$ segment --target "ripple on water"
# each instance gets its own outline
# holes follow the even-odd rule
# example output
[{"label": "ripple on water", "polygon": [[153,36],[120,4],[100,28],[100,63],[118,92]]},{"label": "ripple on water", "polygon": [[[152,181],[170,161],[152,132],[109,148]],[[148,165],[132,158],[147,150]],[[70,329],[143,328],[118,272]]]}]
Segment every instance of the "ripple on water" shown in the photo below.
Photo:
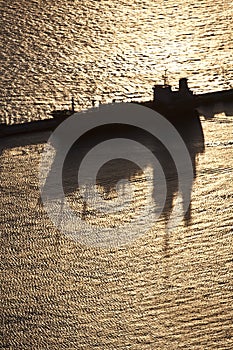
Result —
[{"label": "ripple on water", "polygon": [[[63,1],[42,3],[38,1],[15,1],[2,5],[2,53],[1,66],[2,74],[0,91],[1,101],[1,117],[18,121],[27,119],[30,112],[32,119],[44,118],[52,107],[68,108],[72,94],[77,102],[77,110],[89,107],[94,96],[106,103],[116,90],[119,90],[123,98],[127,92],[126,86],[130,87],[130,93],[137,93],[139,89],[144,99],[151,97],[151,88],[154,83],[160,81],[165,68],[168,69],[170,82],[176,86],[180,76],[189,76],[190,86],[197,92],[228,88],[232,83],[231,52],[232,40],[231,1],[215,1],[214,6],[206,0],[195,5],[189,0],[178,4],[171,0],[157,4],[148,0],[131,3],[125,1],[104,3],[88,1],[75,2]],[[42,102],[40,106],[37,105],[38,101]]]}]

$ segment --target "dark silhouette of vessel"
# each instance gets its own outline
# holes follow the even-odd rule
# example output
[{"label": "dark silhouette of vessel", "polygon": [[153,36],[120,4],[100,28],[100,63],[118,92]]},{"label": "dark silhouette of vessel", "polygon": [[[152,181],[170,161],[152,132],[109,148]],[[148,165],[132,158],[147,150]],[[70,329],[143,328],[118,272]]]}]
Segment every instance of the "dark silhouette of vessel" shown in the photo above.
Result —
[{"label": "dark silhouette of vessel", "polygon": [[[154,86],[153,89],[154,93],[153,100],[142,102],[135,102],[152,109],[158,112],[164,116],[175,125],[178,123],[195,118],[198,114],[197,109],[200,106],[214,104],[220,102],[233,102],[233,89],[232,89],[201,94],[195,94],[189,89],[186,78],[181,78],[179,81],[179,88],[177,91],[173,91],[171,85],[167,84],[165,76],[164,84]],[[71,109],[55,110],[51,112],[52,118],[18,124],[9,125],[5,123],[0,124],[0,137],[5,137],[18,134],[45,131],[52,131],[69,116],[75,113],[74,100],[72,97],[72,104]]]},{"label": "dark silhouette of vessel", "polygon": [[[135,140],[150,150],[159,161],[163,169],[167,186],[167,194],[163,214],[164,220],[168,220],[173,207],[173,200],[178,189],[178,182],[176,166],[165,146],[153,137],[149,132],[133,126],[118,123],[118,124],[109,124],[92,129],[78,139],[70,149],[63,166],[63,182],[64,192],[68,197],[70,193],[75,192],[79,185],[77,182],[77,170],[85,154],[96,145],[106,140],[117,137]],[[152,101],[140,102],[139,104],[159,112],[172,122],[183,139],[189,152],[192,163],[194,180],[196,176],[196,161],[197,155],[204,152],[204,137],[202,127],[196,107],[196,97],[188,87],[187,83],[187,79],[180,79],[179,91],[172,91],[172,87],[167,84],[159,85],[154,85],[154,97]],[[67,118],[75,112],[73,99],[71,110],[60,110],[52,112],[53,118],[16,125],[10,125],[2,124],[0,127],[0,134],[2,137],[10,135],[44,131],[48,130],[52,131]],[[119,172],[119,163],[113,164],[111,163],[107,165],[107,174],[114,175],[108,179],[102,179],[101,171],[98,180],[103,188],[105,193],[110,193],[112,189],[121,177],[129,179],[134,178],[140,170],[133,165],[127,166],[123,164],[120,168],[124,173]],[[189,224],[191,217],[191,204],[185,215],[185,223]],[[59,158],[59,152],[57,152],[50,172],[56,171],[56,163]],[[9,144],[22,142],[23,137],[17,137],[9,140]],[[191,196],[192,187],[187,189],[186,195]],[[24,142],[33,142],[34,138],[30,137]],[[157,190],[155,185],[154,194],[155,200],[157,197]],[[88,209],[83,208],[83,219]],[[61,146],[53,145],[56,149]]]}]

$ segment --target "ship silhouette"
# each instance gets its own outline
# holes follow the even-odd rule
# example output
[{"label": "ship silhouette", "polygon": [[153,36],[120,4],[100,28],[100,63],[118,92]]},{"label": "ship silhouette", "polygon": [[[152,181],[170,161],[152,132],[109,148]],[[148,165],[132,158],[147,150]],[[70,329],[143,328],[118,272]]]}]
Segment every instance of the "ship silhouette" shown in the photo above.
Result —
[{"label": "ship silhouette", "polygon": [[[168,84],[165,77],[163,84],[153,86],[153,99],[149,101],[139,102],[130,101],[152,109],[160,113],[175,125],[180,122],[185,122],[186,120],[190,120],[195,117],[208,107],[218,104],[218,113],[224,112],[224,103],[227,103],[227,114],[233,114],[233,89],[212,92],[200,94],[195,94],[188,88],[187,78],[181,78],[179,81],[179,88],[176,92],[172,90],[172,86]],[[71,109],[54,110],[51,112],[52,118],[10,125],[5,123],[0,124],[0,137],[4,137],[17,134],[44,131],[52,131],[68,117],[75,113],[74,100],[72,97]]]},{"label": "ship silhouette", "polygon": [[[183,139],[189,152],[193,168],[194,180],[196,176],[196,160],[198,155],[204,152],[204,135],[198,112],[199,108],[216,104],[220,104],[224,110],[224,103],[230,105],[233,100],[233,89],[210,93],[196,95],[189,89],[186,77],[179,80],[179,89],[174,92],[172,88],[165,80],[163,84],[153,86],[153,99],[150,101],[136,102],[145,107],[150,108],[158,112],[168,119],[175,127]],[[148,133],[142,132],[140,129],[122,124],[113,124],[91,130],[80,138],[73,146],[66,158],[63,171],[63,177],[64,193],[69,196],[69,193],[74,193],[78,187],[77,178],[77,168],[84,155],[97,144],[105,140],[117,137],[127,138],[131,138],[143,144],[154,153],[161,164],[163,168],[167,184],[167,196],[165,206],[163,213],[165,220],[168,220],[173,206],[173,200],[178,188],[178,182],[176,168],[170,156],[163,145],[158,144],[156,140]],[[0,135],[1,139],[8,140],[7,136],[37,132],[37,138],[40,131],[52,131],[61,123],[75,112],[74,100],[72,99],[71,109],[52,111],[52,118],[20,124],[10,125],[0,124]],[[102,179],[101,172],[98,181],[103,185],[105,193],[110,193],[115,186],[122,174],[117,172],[119,169],[119,164],[114,165],[109,163],[110,173],[116,166],[116,173],[114,177],[106,181]],[[24,142],[29,143],[37,142],[35,137],[28,138],[23,141],[24,137],[15,137],[3,144],[3,148],[20,145]],[[133,166],[127,168],[123,165],[121,168],[127,172],[126,177],[130,179],[141,171]],[[185,216],[185,223],[189,224],[191,217],[191,204]],[[188,190],[189,196],[191,197],[192,186]],[[84,207],[83,214],[84,220],[86,211]],[[54,162],[56,165],[56,156]]]}]

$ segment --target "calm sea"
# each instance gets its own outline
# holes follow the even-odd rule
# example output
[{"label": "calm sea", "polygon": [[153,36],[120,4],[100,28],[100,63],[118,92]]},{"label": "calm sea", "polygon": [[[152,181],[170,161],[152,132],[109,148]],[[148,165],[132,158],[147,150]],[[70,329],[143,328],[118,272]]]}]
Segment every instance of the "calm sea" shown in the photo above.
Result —
[{"label": "calm sea", "polygon": [[[2,259],[1,266],[2,339],[0,349],[162,349],[227,349],[233,349],[233,283],[233,224],[233,114],[231,105],[215,105],[212,110],[200,111],[210,119],[201,118],[205,140],[192,156],[196,166],[196,177],[193,183],[190,221],[174,230],[166,231],[162,220],[151,230],[127,246],[105,249],[87,246],[66,237],[50,221],[40,200],[38,177],[40,159],[49,133],[11,137],[0,140],[1,157],[0,168],[1,207],[0,222]],[[53,109],[69,108],[72,95],[78,111],[91,107],[93,100],[107,103],[113,100],[146,100],[152,97],[152,85],[162,82],[162,76],[166,68],[170,84],[177,88],[179,77],[189,77],[189,87],[196,93],[227,89],[233,86],[232,52],[233,42],[232,2],[228,0],[174,1],[125,0],[117,1],[62,0],[54,1],[25,0],[13,1],[0,2],[1,18],[1,50],[0,119],[10,124],[46,118]],[[80,199],[72,191],[68,195],[70,204],[89,215],[87,208],[81,208]],[[141,204],[143,176],[138,172],[132,180],[139,186],[137,201]],[[113,198],[115,194],[110,185],[108,189],[109,199]],[[141,217],[142,222],[146,222],[148,217]]]}]

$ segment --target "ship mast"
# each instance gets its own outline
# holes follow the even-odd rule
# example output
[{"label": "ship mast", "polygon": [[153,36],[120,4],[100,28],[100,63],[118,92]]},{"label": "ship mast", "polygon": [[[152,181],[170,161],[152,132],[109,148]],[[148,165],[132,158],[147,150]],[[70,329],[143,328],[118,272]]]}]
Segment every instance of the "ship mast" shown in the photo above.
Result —
[{"label": "ship mast", "polygon": [[162,74],[163,81],[163,85],[166,86],[168,85],[168,78],[167,73],[167,69],[165,69],[163,76]]}]

